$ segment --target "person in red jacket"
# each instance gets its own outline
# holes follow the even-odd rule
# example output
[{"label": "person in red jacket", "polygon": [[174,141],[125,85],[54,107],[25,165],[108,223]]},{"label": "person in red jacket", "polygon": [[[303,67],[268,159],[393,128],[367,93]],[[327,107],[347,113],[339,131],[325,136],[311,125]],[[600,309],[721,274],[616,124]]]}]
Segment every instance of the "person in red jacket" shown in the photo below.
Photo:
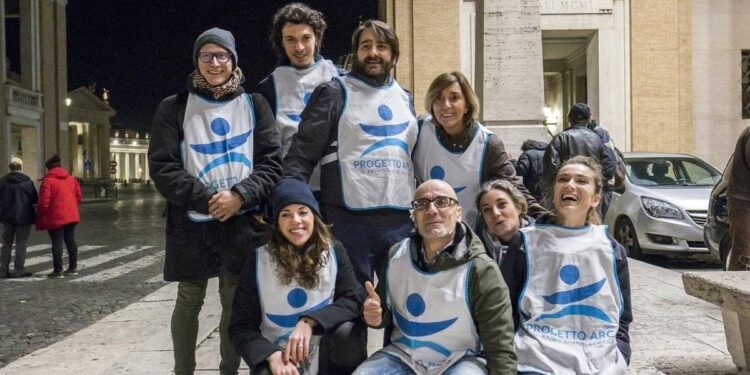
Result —
[{"label": "person in red jacket", "polygon": [[[54,271],[46,276],[50,278],[61,278],[65,275],[73,276],[78,274],[77,269],[77,258],[78,248],[75,238],[75,227],[80,221],[78,205],[81,201],[81,190],[77,180],[68,173],[61,165],[61,158],[55,154],[46,161],[45,165],[48,170],[42,180],[39,195],[38,210],[36,220],[36,230],[48,230],[52,245],[52,250]],[[62,273],[62,249],[63,241],[67,249],[69,261],[67,270]]]}]

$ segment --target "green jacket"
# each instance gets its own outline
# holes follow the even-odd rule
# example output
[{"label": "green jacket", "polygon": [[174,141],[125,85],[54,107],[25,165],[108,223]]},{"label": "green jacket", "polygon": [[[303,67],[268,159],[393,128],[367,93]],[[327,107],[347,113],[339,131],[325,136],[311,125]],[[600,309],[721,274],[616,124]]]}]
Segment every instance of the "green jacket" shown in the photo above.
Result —
[{"label": "green jacket", "polygon": [[[501,374],[517,374],[516,359],[513,341],[514,333],[510,299],[507,286],[496,263],[487,255],[479,237],[464,222],[457,225],[454,242],[439,254],[433,264],[429,265],[424,262],[421,249],[423,240],[416,232],[410,236],[411,244],[410,252],[413,260],[424,271],[433,273],[457,267],[474,259],[470,273],[470,283],[469,287],[471,312],[482,344],[483,355],[487,360],[487,367],[490,375]],[[387,280],[378,283],[376,290],[382,302],[383,316],[382,326],[392,326],[392,315],[385,303],[387,283],[395,280]],[[389,259],[399,247],[399,242],[389,249]],[[387,269],[383,269],[380,275],[386,275]]]}]

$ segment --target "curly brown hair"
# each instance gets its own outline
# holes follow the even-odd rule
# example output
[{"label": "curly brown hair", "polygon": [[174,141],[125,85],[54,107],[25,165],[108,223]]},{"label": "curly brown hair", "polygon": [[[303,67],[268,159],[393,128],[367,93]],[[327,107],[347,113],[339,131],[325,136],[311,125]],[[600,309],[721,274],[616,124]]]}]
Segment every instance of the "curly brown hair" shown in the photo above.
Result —
[{"label": "curly brown hair", "polygon": [[270,42],[275,52],[280,59],[287,58],[282,39],[282,29],[287,23],[298,24],[308,24],[313,30],[316,44],[315,53],[316,55],[320,53],[320,48],[327,25],[321,12],[301,3],[290,3],[279,9],[275,14],[273,18],[270,38]]},{"label": "curly brown hair", "polygon": [[316,287],[319,282],[318,271],[328,263],[330,250],[333,240],[329,227],[316,215],[314,215],[314,230],[304,249],[300,251],[289,242],[277,228],[272,233],[268,248],[273,260],[277,264],[276,271],[277,275],[283,284],[289,285],[295,279],[301,287],[310,289]]}]

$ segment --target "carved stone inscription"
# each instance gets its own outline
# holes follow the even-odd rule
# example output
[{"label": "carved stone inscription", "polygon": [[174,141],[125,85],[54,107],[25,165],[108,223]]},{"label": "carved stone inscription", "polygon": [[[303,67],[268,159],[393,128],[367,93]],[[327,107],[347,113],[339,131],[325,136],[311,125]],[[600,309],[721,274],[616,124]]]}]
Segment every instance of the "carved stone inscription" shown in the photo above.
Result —
[{"label": "carved stone inscription", "polygon": [[549,15],[554,14],[608,14],[612,12],[613,6],[613,0],[541,0],[541,14]]}]

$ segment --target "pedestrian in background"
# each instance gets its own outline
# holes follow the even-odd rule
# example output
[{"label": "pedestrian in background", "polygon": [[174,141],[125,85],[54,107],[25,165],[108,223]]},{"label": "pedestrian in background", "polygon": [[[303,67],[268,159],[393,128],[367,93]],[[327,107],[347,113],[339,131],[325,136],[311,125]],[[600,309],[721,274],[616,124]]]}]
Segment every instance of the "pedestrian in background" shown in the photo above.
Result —
[{"label": "pedestrian in background", "polygon": [[[36,188],[30,178],[22,173],[22,159],[13,157],[9,165],[10,173],[0,179],[0,221],[3,225],[3,242],[0,254],[0,278],[17,277],[29,277],[31,273],[26,272],[24,267],[26,254],[27,241],[31,226],[35,221],[36,216],[35,205],[38,200]],[[14,273],[9,273],[9,267],[14,239],[16,244],[14,264]]]},{"label": "pedestrian in background", "polygon": [[528,139],[523,143],[521,148],[522,152],[518,159],[516,166],[516,171],[517,175],[523,178],[523,183],[530,193],[538,202],[542,202],[544,198],[542,193],[543,159],[545,151],[548,145],[546,142]]},{"label": "pedestrian in background", "polygon": [[[320,218],[319,206],[307,184],[298,179],[282,179],[274,192],[272,207],[273,233],[269,244],[254,251],[244,269],[234,300],[230,333],[239,353],[250,366],[254,375],[287,373],[291,374],[301,368],[306,375],[317,374],[321,335],[333,334],[344,323],[359,318],[365,291],[357,281],[343,245],[333,239],[328,226]],[[336,352],[346,352],[350,348],[344,345],[334,345]],[[327,373],[344,374],[348,372],[329,367]],[[340,332],[343,339],[348,331],[344,329]]]},{"label": "pedestrian in background", "polygon": [[732,164],[729,170],[729,176],[727,188],[728,210],[730,225],[730,234],[732,241],[728,270],[732,271],[739,270],[750,270],[750,127],[746,127],[738,139],[732,158]]},{"label": "pedestrian in background", "polygon": [[[52,244],[53,272],[46,276],[52,278],[61,278],[65,275],[74,276],[78,274],[77,265],[78,246],[75,239],[75,227],[80,221],[78,206],[82,199],[80,186],[77,180],[66,171],[61,165],[61,159],[56,153],[46,161],[45,165],[48,171],[43,178],[40,186],[38,208],[36,220],[36,230],[48,230]],[[68,256],[68,267],[63,273],[62,268],[62,253],[63,241],[67,250]]]},{"label": "pedestrian in background", "polygon": [[280,176],[281,168],[281,145],[273,114],[264,98],[258,94],[247,95],[241,85],[245,77],[237,64],[238,58],[233,35],[228,31],[213,27],[201,34],[194,43],[192,58],[196,70],[188,76],[186,90],[162,100],[154,117],[148,154],[150,173],[155,187],[166,200],[166,254],[164,266],[164,280],[179,282],[176,302],[171,323],[175,375],[193,374],[196,366],[195,353],[199,324],[198,317],[203,305],[209,278],[219,277],[219,292],[222,309],[219,328],[221,361],[219,368],[222,375],[237,374],[240,358],[229,338],[227,331],[231,316],[232,301],[242,267],[251,250],[262,245],[269,232],[253,215],[254,211],[265,204]]},{"label": "pedestrian in background", "polygon": [[507,180],[514,184],[524,195],[532,215],[540,214],[545,211],[527,191],[510,161],[511,157],[500,138],[477,121],[479,114],[479,101],[469,82],[461,72],[456,71],[441,74],[432,81],[425,96],[425,110],[432,115],[422,123],[414,154],[415,175],[419,183],[433,178],[443,180],[455,188],[463,213],[463,219],[474,231],[477,220],[475,199],[482,183],[498,179]]}]

